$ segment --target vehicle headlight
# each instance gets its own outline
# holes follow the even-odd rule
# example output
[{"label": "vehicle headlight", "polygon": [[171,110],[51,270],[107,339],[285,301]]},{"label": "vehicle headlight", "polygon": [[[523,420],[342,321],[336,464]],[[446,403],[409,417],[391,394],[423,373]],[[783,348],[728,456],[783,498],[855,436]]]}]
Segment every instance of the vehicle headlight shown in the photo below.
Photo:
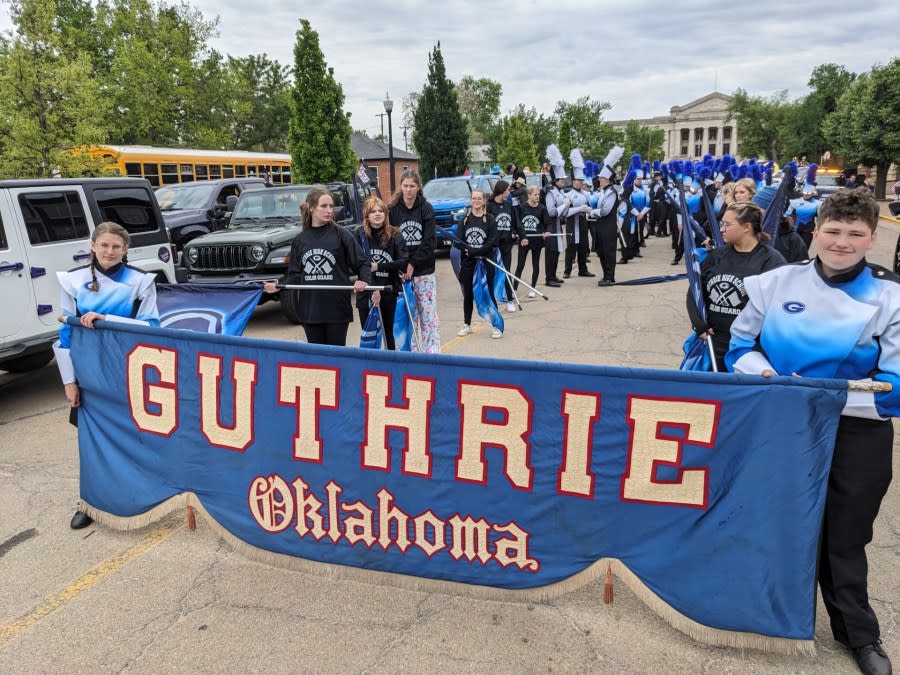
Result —
[{"label": "vehicle headlight", "polygon": [[189,262],[193,265],[197,263],[199,256],[198,249],[192,247],[187,249],[187,257]]},{"label": "vehicle headlight", "polygon": [[464,218],[466,210],[464,209],[460,209],[460,210],[453,212],[451,212],[451,216],[453,220],[461,220]]},{"label": "vehicle headlight", "polygon": [[265,258],[266,250],[264,246],[260,244],[252,245],[249,251],[249,256],[252,261],[257,263],[261,261]]}]

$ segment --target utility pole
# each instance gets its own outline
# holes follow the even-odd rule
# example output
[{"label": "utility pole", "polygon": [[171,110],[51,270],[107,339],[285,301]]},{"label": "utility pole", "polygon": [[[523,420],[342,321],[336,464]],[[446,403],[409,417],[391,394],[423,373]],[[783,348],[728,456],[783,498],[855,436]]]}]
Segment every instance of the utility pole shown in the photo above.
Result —
[{"label": "utility pole", "polygon": [[405,126],[401,126],[402,132],[403,132],[404,142],[404,150],[408,152],[407,131],[408,126],[403,125]]},{"label": "utility pole", "polygon": [[384,117],[388,114],[386,113],[377,113],[375,116],[380,118],[381,124],[381,134],[380,134],[382,141],[384,138]]}]

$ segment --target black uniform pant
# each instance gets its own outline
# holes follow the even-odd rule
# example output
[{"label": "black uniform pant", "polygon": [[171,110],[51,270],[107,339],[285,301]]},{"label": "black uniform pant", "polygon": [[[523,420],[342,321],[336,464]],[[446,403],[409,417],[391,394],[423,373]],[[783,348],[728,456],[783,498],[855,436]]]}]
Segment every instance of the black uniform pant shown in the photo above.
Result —
[{"label": "black uniform pant", "polygon": [[[508,271],[512,271],[512,253],[513,241],[509,233],[506,233],[507,236],[499,238],[498,246],[504,267]],[[506,296],[511,302],[513,297],[509,276],[505,275]],[[493,269],[493,266],[487,265]]]},{"label": "black uniform pant", "polygon": [[878,621],[868,601],[867,584],[868,569],[865,548],[872,538],[874,521],[891,480],[893,429],[892,422],[841,416],[828,482],[822,535],[820,544],[818,580],[835,639],[851,648],[861,647],[877,640],[880,636]]},{"label": "black uniform pant", "polygon": [[615,273],[618,237],[618,228],[615,219],[598,222],[598,243],[597,252],[600,260],[603,276],[602,278],[609,281],[615,281]]},{"label": "black uniform pant", "polygon": [[570,275],[577,258],[578,270],[580,275],[588,273],[587,260],[589,252],[588,233],[588,229],[583,219],[579,218],[572,226],[578,229],[578,235],[579,243],[575,243],[575,229],[567,229],[567,242],[564,270],[565,275]]},{"label": "black uniform pant", "polygon": [[[540,239],[534,238],[522,241],[528,241],[528,245],[524,246],[520,243],[518,249],[517,263],[515,276],[521,278],[527,259],[530,253],[532,269],[531,285],[536,287],[539,274],[541,253],[543,247]],[[518,281],[514,281],[513,286],[517,291],[519,285]]]},{"label": "black uniform pant", "polygon": [[324,344],[338,346],[346,346],[346,338],[348,330],[349,322],[345,323],[307,323],[303,325],[307,343],[314,344]]},{"label": "black uniform pant", "polygon": [[[396,309],[397,297],[393,292],[388,292],[382,291],[379,305],[381,312],[385,342],[389,350],[396,350],[395,341],[393,333],[394,318]],[[363,304],[358,304],[357,307],[361,324],[364,327],[370,311],[368,301]]]},{"label": "black uniform pant", "polygon": [[[545,283],[557,278],[558,262],[562,245],[561,243],[562,237],[556,236],[547,237],[546,245],[545,260]],[[559,230],[551,230],[551,234],[556,234]]]},{"label": "black uniform pant", "polygon": [[653,201],[651,206],[651,210],[648,215],[650,219],[650,233],[659,236],[666,236],[668,223],[667,205],[663,200]]},{"label": "black uniform pant", "polygon": [[813,233],[811,229],[810,231],[799,231],[797,232],[800,237],[804,242],[808,251],[811,245]]},{"label": "black uniform pant", "polygon": [[[463,256],[461,260],[459,280],[463,293],[464,324],[470,325],[472,317],[474,305],[474,275],[476,264],[479,258]],[[493,290],[494,267],[487,263],[483,263],[486,267],[486,281],[492,302],[496,303]]]}]

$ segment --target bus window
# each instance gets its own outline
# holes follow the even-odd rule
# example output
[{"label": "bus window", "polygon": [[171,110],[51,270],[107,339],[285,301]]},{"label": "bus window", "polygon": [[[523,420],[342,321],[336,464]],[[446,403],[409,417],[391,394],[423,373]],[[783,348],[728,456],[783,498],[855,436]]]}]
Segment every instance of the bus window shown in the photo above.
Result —
[{"label": "bus window", "polygon": [[246,177],[246,167],[242,165],[235,165],[236,175],[238,177]]},{"label": "bus window", "polygon": [[125,170],[126,176],[131,177],[142,177],[141,171],[141,167],[140,163],[133,163],[125,162]]},{"label": "bus window", "polygon": [[179,181],[178,168],[176,164],[161,164],[161,169],[162,183],[163,185],[178,183]]},{"label": "bus window", "polygon": [[222,165],[222,178],[234,178],[234,167],[231,165]]},{"label": "bus window", "polygon": [[158,165],[154,163],[143,163],[143,169],[144,177],[154,186],[159,186],[160,184]]},{"label": "bus window", "polygon": [[203,164],[195,164],[195,174],[196,180],[205,180],[210,178],[207,165]]},{"label": "bus window", "polygon": [[212,164],[209,167],[209,177],[212,181],[218,179],[222,177],[221,166]]},{"label": "bus window", "polygon": [[193,165],[189,164],[180,164],[180,179],[182,182],[186,181],[190,181],[194,180]]}]

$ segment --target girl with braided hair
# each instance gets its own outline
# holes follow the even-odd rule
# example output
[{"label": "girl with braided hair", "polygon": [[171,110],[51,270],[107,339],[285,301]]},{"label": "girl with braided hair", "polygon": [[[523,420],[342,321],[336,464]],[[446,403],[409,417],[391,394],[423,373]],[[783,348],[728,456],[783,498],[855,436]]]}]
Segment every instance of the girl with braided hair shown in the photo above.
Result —
[{"label": "girl with braided hair", "polygon": [[[91,237],[91,259],[89,264],[66,272],[56,272],[61,288],[61,307],[63,317],[79,317],[82,327],[92,329],[97,319],[155,326],[159,326],[155,276],[127,265],[125,258],[130,240],[128,231],[118,224],[106,221],[96,226]],[[81,403],[80,394],[70,353],[72,327],[62,323],[54,351],[67,398],[74,413]],[[80,529],[90,524],[93,520],[79,509],[70,522],[72,529]]]}]

